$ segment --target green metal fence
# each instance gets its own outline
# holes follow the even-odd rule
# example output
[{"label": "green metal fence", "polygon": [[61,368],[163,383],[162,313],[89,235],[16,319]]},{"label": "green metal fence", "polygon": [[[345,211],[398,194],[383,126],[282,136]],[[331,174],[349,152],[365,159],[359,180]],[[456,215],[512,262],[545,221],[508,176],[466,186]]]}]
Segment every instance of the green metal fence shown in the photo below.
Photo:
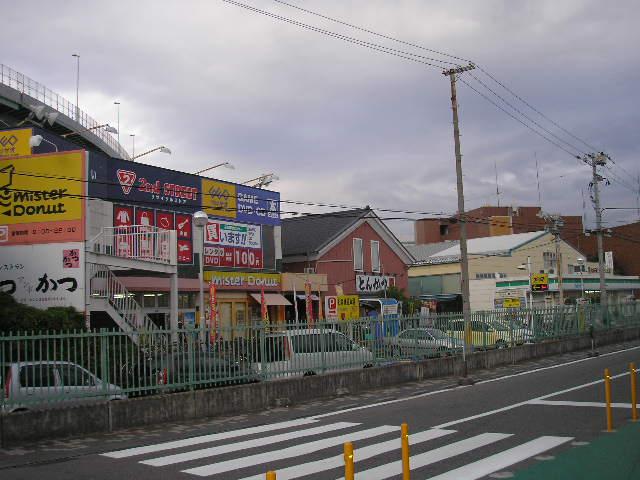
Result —
[{"label": "green metal fence", "polygon": [[604,315],[599,305],[571,306],[540,309],[497,310],[472,312],[466,331],[462,313],[390,318],[364,318],[352,321],[321,320],[310,325],[306,323],[264,324],[259,321],[213,331],[202,329],[156,330],[142,333],[138,346],[124,331],[19,332],[0,335],[0,407],[4,412],[45,406],[49,404],[117,400],[129,397],[325,373],[331,371],[365,368],[394,362],[461,354],[464,346],[466,353],[589,334],[591,330],[599,330],[640,325],[640,304],[612,305]]}]

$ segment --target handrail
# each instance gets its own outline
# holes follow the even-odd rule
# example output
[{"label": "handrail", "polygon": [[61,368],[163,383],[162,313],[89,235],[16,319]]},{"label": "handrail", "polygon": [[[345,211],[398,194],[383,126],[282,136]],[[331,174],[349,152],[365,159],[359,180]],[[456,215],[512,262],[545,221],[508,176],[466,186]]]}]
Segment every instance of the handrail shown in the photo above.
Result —
[{"label": "handrail", "polygon": [[[103,124],[105,122],[98,122],[62,96],[36,81],[19,72],[3,64],[0,64],[0,84],[12,88],[37,100],[74,120],[83,127],[88,130]],[[105,129],[97,129],[89,131],[96,136],[111,148],[118,153],[120,157],[126,160],[131,160],[130,156],[122,146]]]},{"label": "handrail", "polygon": [[132,225],[117,227],[103,227],[99,233],[88,242],[90,252],[119,257],[169,265],[177,265],[177,243],[175,231],[147,225]]}]

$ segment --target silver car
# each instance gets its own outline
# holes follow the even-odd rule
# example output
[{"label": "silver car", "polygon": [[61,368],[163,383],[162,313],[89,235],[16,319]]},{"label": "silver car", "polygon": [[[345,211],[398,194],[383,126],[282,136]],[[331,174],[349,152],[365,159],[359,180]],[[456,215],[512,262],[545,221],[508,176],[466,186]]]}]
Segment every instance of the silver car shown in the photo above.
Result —
[{"label": "silver car", "polygon": [[9,412],[48,407],[58,404],[59,405],[95,402],[109,400],[118,400],[128,398],[120,387],[101,380],[89,371],[74,363],[62,361],[37,361],[35,362],[20,362],[0,364],[0,383],[3,387],[3,394],[0,398],[0,411]]},{"label": "silver car", "polygon": [[396,357],[434,357],[459,353],[462,349],[463,345],[462,341],[453,338],[447,335],[441,330],[434,328],[411,328],[400,332],[395,337],[387,337],[384,339],[387,349],[390,349],[392,355]]}]

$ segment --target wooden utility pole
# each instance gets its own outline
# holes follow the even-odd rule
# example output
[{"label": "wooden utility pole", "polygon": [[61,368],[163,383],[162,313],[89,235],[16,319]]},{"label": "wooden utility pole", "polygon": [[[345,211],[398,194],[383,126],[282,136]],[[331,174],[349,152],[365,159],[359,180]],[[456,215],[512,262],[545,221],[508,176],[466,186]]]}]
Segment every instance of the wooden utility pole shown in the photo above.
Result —
[{"label": "wooden utility pole", "polygon": [[464,331],[463,354],[463,377],[467,378],[467,347],[470,334],[469,270],[467,248],[467,239],[462,170],[462,158],[460,144],[460,138],[456,90],[456,75],[476,68],[473,64],[444,71],[443,75],[450,77],[451,91],[451,97],[453,117],[454,137],[456,169],[458,212],[460,231],[461,275],[461,289],[463,305]]}]

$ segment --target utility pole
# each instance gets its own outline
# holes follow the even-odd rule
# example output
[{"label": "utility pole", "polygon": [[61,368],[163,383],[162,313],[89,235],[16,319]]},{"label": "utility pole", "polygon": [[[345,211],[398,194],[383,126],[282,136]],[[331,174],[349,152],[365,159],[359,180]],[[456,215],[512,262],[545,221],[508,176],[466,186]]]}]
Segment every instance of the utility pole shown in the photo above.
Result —
[{"label": "utility pole", "polygon": [[470,336],[469,267],[468,263],[467,244],[466,221],[465,217],[462,169],[462,158],[460,144],[460,137],[458,117],[458,111],[456,91],[456,75],[476,68],[472,63],[466,66],[455,68],[443,71],[443,75],[450,77],[452,110],[453,116],[454,137],[456,168],[457,192],[458,212],[460,231],[461,275],[461,289],[463,305],[464,332],[463,347],[463,383],[469,383],[467,376],[467,361],[466,357],[467,341]]},{"label": "utility pole", "polygon": [[603,320],[605,320],[607,312],[607,301],[606,282],[604,266],[603,238],[602,219],[602,211],[600,204],[599,183],[607,180],[597,173],[597,166],[606,166],[608,156],[602,152],[595,154],[587,154],[582,160],[588,165],[592,166],[592,181],[589,186],[593,188],[592,199],[594,206],[596,217],[596,227],[599,271],[600,287],[600,303],[602,312]]},{"label": "utility pole", "polygon": [[561,231],[564,225],[564,221],[559,214],[542,214],[543,217],[548,224],[547,229],[554,237],[556,262],[557,280],[559,299],[559,304],[564,306],[563,274],[562,269],[562,254],[560,250],[561,235]]}]

